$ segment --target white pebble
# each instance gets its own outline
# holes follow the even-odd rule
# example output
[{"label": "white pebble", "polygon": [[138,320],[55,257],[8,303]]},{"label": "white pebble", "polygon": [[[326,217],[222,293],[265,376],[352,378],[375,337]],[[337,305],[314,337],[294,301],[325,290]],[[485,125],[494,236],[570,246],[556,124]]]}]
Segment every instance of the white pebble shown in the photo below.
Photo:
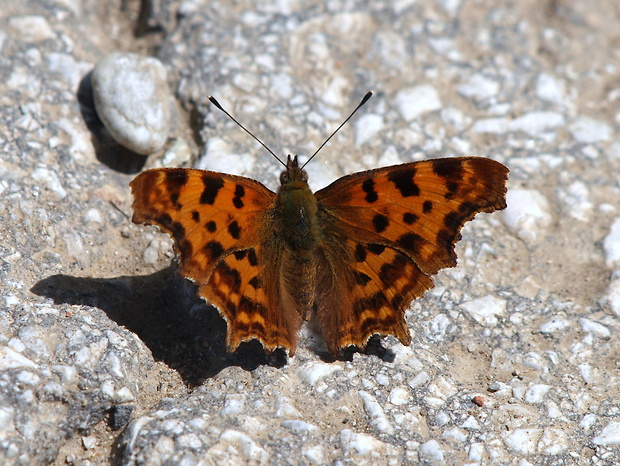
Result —
[{"label": "white pebble", "polygon": [[509,448],[518,453],[525,454],[533,454],[537,452],[537,445],[542,435],[542,429],[536,428],[518,428],[513,431],[504,438],[504,442]]},{"label": "white pebble", "polygon": [[399,406],[407,404],[411,398],[409,391],[405,389],[400,387],[395,387],[397,388],[392,389],[389,396],[389,401],[393,404]]},{"label": "white pebble", "polygon": [[584,332],[592,333],[596,335],[597,337],[602,338],[610,338],[611,332],[608,327],[602,324],[590,320],[585,318],[581,318],[580,323]]},{"label": "white pebble", "polygon": [[241,432],[230,429],[222,433],[220,437],[220,441],[226,443],[233,443],[239,447],[244,458],[248,462],[252,462],[252,464],[266,464],[269,455],[266,450],[261,447],[248,436]]},{"label": "white pebble", "polygon": [[481,74],[475,74],[470,76],[465,83],[457,87],[457,92],[461,95],[467,98],[477,100],[483,100],[496,95],[499,90],[499,84],[494,80],[488,78]]},{"label": "white pebble", "polygon": [[92,74],[92,81],[96,111],[112,136],[122,145],[139,154],[148,155],[161,149],[166,142],[169,130],[170,115],[169,91],[166,79],[166,69],[160,61],[152,57],[145,57],[140,55],[115,52],[108,55],[98,62]]},{"label": "white pebble", "polygon": [[92,208],[88,210],[84,216],[84,221],[89,222],[102,223],[102,220],[101,215],[97,209],[93,208]]},{"label": "white pebble", "polygon": [[620,316],[620,277],[610,282],[603,296],[598,301],[599,305],[604,309],[612,312],[618,316]]},{"label": "white pebble", "polygon": [[502,218],[507,228],[528,244],[536,241],[538,234],[552,223],[553,219],[547,199],[538,190],[516,189],[510,189],[507,194],[507,207],[502,213]]},{"label": "white pebble", "polygon": [[324,447],[321,445],[313,445],[315,446],[306,447],[302,448],[302,455],[309,461],[314,464],[320,465],[321,464],[326,464],[324,452]]},{"label": "white pebble", "polygon": [[528,388],[525,394],[525,401],[529,403],[541,403],[545,395],[552,387],[548,385],[542,384],[534,384]]},{"label": "white pebble", "polygon": [[536,84],[536,94],[540,99],[559,104],[563,104],[565,99],[565,88],[564,83],[559,81],[552,75],[545,73],[541,73],[538,77]]},{"label": "white pebble", "polygon": [[581,143],[595,143],[609,140],[611,135],[611,128],[607,123],[587,117],[580,117],[573,122],[569,127],[569,132],[575,140]]},{"label": "white pebble", "polygon": [[457,427],[453,427],[443,433],[441,437],[458,443],[464,443],[467,439],[468,434],[464,430]]},{"label": "white pebble", "polygon": [[355,141],[356,145],[361,145],[375,137],[384,127],[383,117],[376,114],[369,113],[362,116],[358,119],[355,125]]},{"label": "white pebble", "polygon": [[521,131],[533,136],[539,136],[544,133],[562,126],[564,126],[565,122],[564,118],[560,113],[547,111],[548,112],[541,111],[539,112],[529,112],[511,121],[509,125],[509,130],[515,132]]},{"label": "white pebble", "polygon": [[316,432],[318,429],[318,427],[301,420],[287,420],[281,422],[281,426],[295,433],[300,434],[304,434]]},{"label": "white pebble", "polygon": [[363,391],[359,391],[358,393],[364,404],[365,411],[371,419],[370,425],[382,432],[390,434],[394,432],[394,430],[389,421],[383,409],[373,396],[367,392]]},{"label": "white pebble", "polygon": [[342,447],[345,452],[349,452],[352,450],[359,455],[366,455],[374,451],[380,450],[384,448],[384,443],[367,434],[353,432],[349,429],[345,429],[340,432],[340,440]]},{"label": "white pebble", "polygon": [[225,416],[235,416],[243,412],[245,405],[246,396],[242,394],[233,394],[231,395],[226,395],[225,400],[224,407],[221,414]]},{"label": "white pebble", "polygon": [[439,444],[436,440],[429,440],[429,441],[421,445],[419,451],[420,460],[424,462],[439,463],[443,461],[444,457],[443,452]]},{"label": "white pebble", "polygon": [[603,244],[605,255],[606,262],[609,267],[611,267],[620,263],[620,217],[616,218],[611,226],[609,234],[604,238]]},{"label": "white pebble", "polygon": [[49,23],[45,17],[37,15],[31,15],[27,16],[12,17],[9,21],[10,27],[15,31],[17,39],[23,42],[38,42],[55,38],[55,34]]},{"label": "white pebble", "polygon": [[44,182],[49,189],[56,194],[59,199],[64,199],[67,194],[66,190],[63,188],[61,184],[57,174],[53,171],[43,167],[39,167],[34,170],[31,177],[36,181]]},{"label": "white pebble", "polygon": [[540,332],[545,334],[549,334],[559,330],[562,330],[570,326],[570,324],[568,320],[561,318],[554,317],[549,321],[543,324],[539,328]]},{"label": "white pebble", "polygon": [[333,364],[329,364],[321,362],[312,362],[305,365],[300,369],[299,374],[300,378],[308,384],[313,386],[322,378],[330,375],[337,371],[343,370],[340,366]]},{"label": "white pebble", "polygon": [[594,444],[602,446],[616,445],[620,445],[620,422],[611,422],[602,429],[601,433],[592,440]]},{"label": "white pebble", "polygon": [[82,437],[82,442],[85,449],[88,450],[92,449],[96,447],[98,442],[97,437],[93,436],[85,436],[87,437]]},{"label": "white pebble", "polygon": [[428,387],[428,393],[444,401],[453,396],[458,392],[456,385],[450,380],[444,377],[439,377],[431,383]]},{"label": "white pebble", "polygon": [[464,429],[473,430],[480,430],[481,428],[480,424],[478,422],[473,416],[469,416],[461,425],[460,427]]},{"label": "white pebble", "polygon": [[481,325],[493,326],[498,323],[497,317],[506,314],[506,301],[491,295],[487,295],[461,304],[460,307],[464,310]]},{"label": "white pebble", "polygon": [[441,108],[441,102],[437,93],[434,87],[430,85],[422,85],[420,86],[403,89],[397,93],[394,101],[402,117],[409,122],[421,115]]},{"label": "white pebble", "polygon": [[21,367],[32,368],[36,368],[37,366],[34,362],[18,353],[7,347],[0,347],[0,370],[4,370],[13,369]]},{"label": "white pebble", "polygon": [[544,455],[558,455],[567,450],[569,446],[566,433],[560,429],[550,428],[544,430],[543,434],[537,446],[538,452]]},{"label": "white pebble", "polygon": [[430,377],[427,371],[421,371],[411,380],[408,383],[409,386],[414,389],[426,383],[430,380]]},{"label": "white pebble", "polygon": [[276,411],[275,416],[279,418],[296,417],[300,417],[301,413],[295,408],[288,398],[280,395],[276,398],[275,403],[275,407]]}]

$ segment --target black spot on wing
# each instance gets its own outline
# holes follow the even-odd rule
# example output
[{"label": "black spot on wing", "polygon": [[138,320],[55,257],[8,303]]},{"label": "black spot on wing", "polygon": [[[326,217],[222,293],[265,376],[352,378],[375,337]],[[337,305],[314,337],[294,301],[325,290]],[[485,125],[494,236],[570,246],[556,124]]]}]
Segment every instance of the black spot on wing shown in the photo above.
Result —
[{"label": "black spot on wing", "polygon": [[366,274],[362,272],[356,271],[354,271],[354,274],[355,282],[363,286],[365,286],[367,283],[371,281],[371,278]]},{"label": "black spot on wing", "polygon": [[420,196],[420,189],[414,182],[414,178],[417,170],[413,167],[405,168],[400,167],[395,169],[388,174],[388,180],[391,181],[400,192],[403,197]]},{"label": "black spot on wing", "polygon": [[184,207],[183,206],[178,200],[180,195],[179,192],[174,192],[170,194],[171,203],[172,202],[176,210],[180,210]]},{"label": "black spot on wing", "polygon": [[173,222],[170,226],[170,231],[173,237],[178,241],[179,241],[185,237],[185,229],[183,225],[179,222]]},{"label": "black spot on wing", "polygon": [[356,261],[359,262],[364,262],[366,259],[367,255],[366,250],[363,245],[359,244],[357,244],[355,249],[355,253],[354,256]]},{"label": "black spot on wing", "polygon": [[258,263],[258,261],[256,253],[254,249],[252,248],[248,250],[248,260],[251,266],[256,266]]},{"label": "black spot on wing", "polygon": [[375,184],[374,180],[373,180],[369,178],[364,181],[362,185],[362,190],[366,193],[365,200],[369,203],[373,203],[377,201],[378,199],[378,195],[374,188]]},{"label": "black spot on wing", "polygon": [[223,254],[224,250],[221,243],[217,242],[219,241],[212,240],[205,245],[203,249],[209,256],[211,260],[215,260],[219,258]]},{"label": "black spot on wing", "polygon": [[198,211],[194,210],[193,212],[192,210],[192,218],[196,223],[200,222],[200,213]]},{"label": "black spot on wing", "polygon": [[233,205],[238,209],[240,209],[244,207],[244,203],[242,198],[245,196],[245,190],[243,186],[239,184],[237,184],[235,190],[233,201]]},{"label": "black spot on wing", "polygon": [[443,159],[435,159],[433,162],[433,170],[435,174],[443,178],[447,181],[449,180],[454,181],[461,181],[464,175],[463,164],[462,160],[454,158],[445,158]]},{"label": "black spot on wing", "polygon": [[403,214],[403,220],[407,225],[411,225],[419,220],[419,216],[410,212],[406,212],[408,213]]},{"label": "black spot on wing", "polygon": [[386,247],[380,244],[376,244],[372,243],[374,244],[368,244],[367,247],[368,251],[372,253],[372,254],[379,255],[383,253]]},{"label": "black spot on wing", "polygon": [[205,224],[205,228],[208,229],[206,230],[212,233],[216,231],[217,229],[217,225],[215,221],[210,221]]},{"label": "black spot on wing", "polygon": [[433,207],[433,202],[428,200],[425,200],[423,204],[423,213],[426,214],[430,213],[432,211]]},{"label": "black spot on wing", "polygon": [[187,171],[184,169],[169,169],[165,171],[166,177],[165,183],[167,187],[169,192],[177,192],[187,183],[188,177]]},{"label": "black spot on wing", "polygon": [[241,250],[239,251],[235,251],[233,254],[235,258],[239,261],[244,259],[245,258],[247,254],[247,250]]},{"label": "black spot on wing", "polygon": [[237,221],[232,221],[228,226],[228,231],[230,235],[233,239],[239,239],[241,234],[241,228],[238,223]]},{"label": "black spot on wing", "polygon": [[458,213],[456,212],[449,212],[444,218],[443,224],[450,230],[455,231],[460,228],[462,216]]},{"label": "black spot on wing", "polygon": [[262,288],[262,283],[259,277],[257,276],[256,276],[249,280],[250,287],[251,285],[255,290]]},{"label": "black spot on wing", "polygon": [[204,189],[201,195],[200,199],[200,203],[205,204],[213,205],[221,188],[223,187],[224,183],[223,179],[221,177],[213,175],[209,173],[202,174],[202,180],[204,185]]},{"label": "black spot on wing", "polygon": [[420,243],[424,240],[420,236],[414,233],[406,233],[401,236],[397,239],[396,244],[402,248],[409,251],[416,251],[419,247]]},{"label": "black spot on wing", "polygon": [[377,233],[381,233],[386,230],[389,224],[389,218],[382,214],[376,214],[373,218],[372,222],[374,228]]}]

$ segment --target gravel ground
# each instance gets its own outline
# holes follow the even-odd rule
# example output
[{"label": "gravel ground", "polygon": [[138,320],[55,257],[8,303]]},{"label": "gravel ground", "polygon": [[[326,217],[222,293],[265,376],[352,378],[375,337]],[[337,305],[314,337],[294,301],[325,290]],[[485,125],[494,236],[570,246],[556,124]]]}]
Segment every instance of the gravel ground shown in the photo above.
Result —
[{"label": "gravel ground", "polygon": [[[577,1],[429,0],[302,2],[298,0],[184,1],[2,0],[0,4],[0,457],[2,464],[520,464],[613,464],[620,461],[619,351],[620,309],[620,6],[616,0]],[[314,190],[351,172],[430,157],[476,155],[494,158],[511,168],[506,212],[480,215],[463,230],[458,267],[439,273],[435,288],[413,303],[407,317],[414,343],[405,348],[393,338],[373,342],[369,351],[331,361],[312,327],[305,328],[294,359],[278,352],[268,357],[256,342],[243,345],[234,355],[224,351],[225,324],[214,309],[195,297],[193,285],[178,277],[170,240],[154,228],[132,225],[129,182],[141,169],[159,166],[194,166],[250,176],[276,190],[281,166],[206,100],[210,93],[277,153],[311,154],[370,88],[377,94],[307,168]],[[155,57],[152,104],[137,91],[115,100],[105,94],[106,77],[121,76],[130,65],[93,74],[94,66],[113,51]],[[148,134],[129,150],[115,142],[138,134],[144,123]],[[114,109],[139,110],[137,120],[114,121]],[[164,116],[150,124],[153,109],[166,107]],[[137,127],[119,137],[124,124]],[[135,152],[158,150],[147,157]]]}]

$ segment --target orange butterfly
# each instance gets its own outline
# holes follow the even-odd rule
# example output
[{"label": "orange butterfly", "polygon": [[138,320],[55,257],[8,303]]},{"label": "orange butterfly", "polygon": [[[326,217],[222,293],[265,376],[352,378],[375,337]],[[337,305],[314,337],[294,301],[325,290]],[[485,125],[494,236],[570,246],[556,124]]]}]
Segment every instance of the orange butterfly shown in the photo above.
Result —
[{"label": "orange butterfly", "polygon": [[[504,209],[508,168],[488,158],[469,157],[426,160],[361,172],[343,177],[313,194],[308,186],[306,173],[296,157],[289,156],[278,193],[249,178],[195,169],[168,168],[148,170],[138,175],[130,184],[134,198],[133,223],[154,224],[173,237],[180,260],[181,274],[197,283],[199,295],[215,306],[227,322],[227,348],[234,352],[242,341],[258,339],[268,352],[283,347],[291,356],[295,353],[300,327],[314,312],[328,349],[333,355],[350,346],[365,347],[372,335],[394,335],[406,346],[412,340],[403,315],[411,301],[433,286],[432,276],[443,268],[457,265],[454,245],[459,239],[462,225],[479,213]],[[369,92],[358,108],[371,96]]]}]

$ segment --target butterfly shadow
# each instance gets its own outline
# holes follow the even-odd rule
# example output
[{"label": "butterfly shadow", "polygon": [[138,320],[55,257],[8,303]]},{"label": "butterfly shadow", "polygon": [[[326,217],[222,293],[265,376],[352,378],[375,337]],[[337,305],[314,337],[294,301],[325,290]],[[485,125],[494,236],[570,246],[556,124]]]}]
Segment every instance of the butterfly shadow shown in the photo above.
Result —
[{"label": "butterfly shadow", "polygon": [[237,366],[250,371],[262,365],[281,367],[287,362],[285,353],[279,350],[268,356],[258,341],[244,342],[234,354],[227,352],[225,343],[226,333],[226,324],[217,311],[195,295],[195,285],[177,275],[175,267],[171,266],[153,274],[141,276],[122,276],[111,278],[76,277],[59,274],[41,280],[30,289],[34,294],[50,298],[57,304],[82,305],[96,307],[104,311],[108,317],[137,335],[151,351],[154,358],[177,370],[188,386],[198,386],[228,366]]}]

